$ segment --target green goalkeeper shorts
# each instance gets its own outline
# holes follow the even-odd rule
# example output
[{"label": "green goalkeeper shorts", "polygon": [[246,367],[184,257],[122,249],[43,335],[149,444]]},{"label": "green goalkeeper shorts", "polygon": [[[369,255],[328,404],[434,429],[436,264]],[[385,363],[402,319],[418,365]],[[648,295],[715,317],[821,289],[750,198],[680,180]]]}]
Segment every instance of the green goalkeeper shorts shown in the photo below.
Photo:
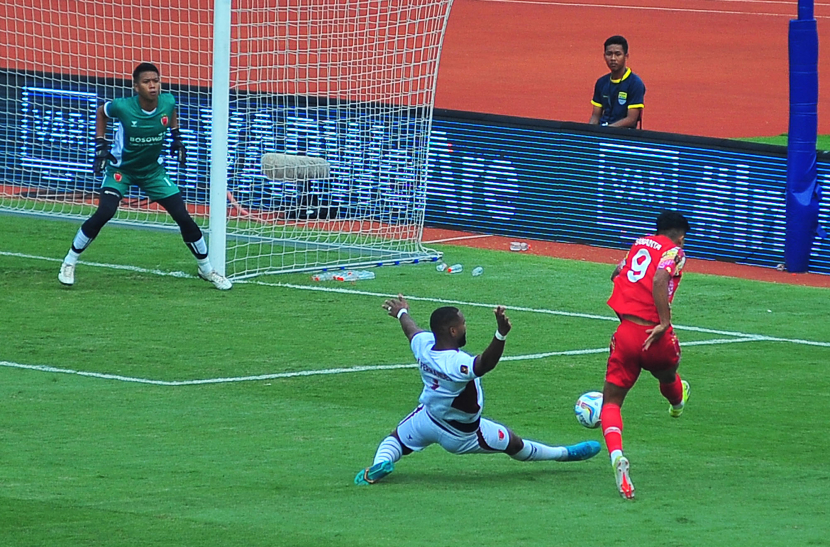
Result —
[{"label": "green goalkeeper shorts", "polygon": [[180,193],[177,185],[172,182],[163,166],[159,165],[157,169],[147,174],[136,174],[125,170],[121,170],[113,166],[108,167],[102,188],[112,188],[118,191],[122,196],[126,196],[131,185],[135,185],[141,188],[149,197],[153,202]]}]

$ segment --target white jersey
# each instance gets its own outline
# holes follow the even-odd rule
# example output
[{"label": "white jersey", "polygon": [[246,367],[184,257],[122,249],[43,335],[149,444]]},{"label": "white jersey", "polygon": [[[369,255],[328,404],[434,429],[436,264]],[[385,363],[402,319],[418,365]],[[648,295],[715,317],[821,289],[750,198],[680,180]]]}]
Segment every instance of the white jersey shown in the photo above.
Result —
[{"label": "white jersey", "polygon": [[424,387],[419,400],[431,417],[445,422],[462,431],[466,430],[464,424],[477,424],[481,414],[484,402],[483,392],[480,385],[480,378],[476,377],[473,368],[474,357],[461,350],[433,350],[435,338],[431,332],[424,331],[415,335],[411,341],[411,348],[418,363]]}]

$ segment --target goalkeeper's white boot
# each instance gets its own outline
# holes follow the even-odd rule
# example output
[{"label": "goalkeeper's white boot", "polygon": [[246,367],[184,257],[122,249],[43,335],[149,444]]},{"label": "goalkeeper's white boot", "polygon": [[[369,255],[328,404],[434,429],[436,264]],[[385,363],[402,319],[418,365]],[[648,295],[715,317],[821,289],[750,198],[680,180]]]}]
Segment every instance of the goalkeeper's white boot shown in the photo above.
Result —
[{"label": "goalkeeper's white boot", "polygon": [[73,265],[63,262],[60,269],[58,276],[58,280],[64,285],[70,286],[74,284],[74,275],[75,265]]},{"label": "goalkeeper's white boot", "polygon": [[231,282],[226,278],[218,273],[214,270],[207,274],[202,273],[199,269],[199,277],[213,284],[216,289],[221,290],[230,290],[233,286]]}]

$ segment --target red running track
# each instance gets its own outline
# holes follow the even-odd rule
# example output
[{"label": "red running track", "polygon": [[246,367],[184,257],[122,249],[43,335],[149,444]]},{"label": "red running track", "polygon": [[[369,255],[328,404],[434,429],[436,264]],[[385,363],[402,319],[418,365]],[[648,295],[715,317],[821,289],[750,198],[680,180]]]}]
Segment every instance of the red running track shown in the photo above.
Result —
[{"label": "red running track", "polygon": [[[595,80],[607,71],[602,55],[602,43],[610,35],[623,34],[630,42],[629,66],[643,78],[647,87],[644,127],[651,130],[723,138],[779,135],[788,131],[788,23],[797,16],[795,0],[597,0],[575,1],[547,0],[455,0],[448,25],[437,85],[436,106],[441,108],[555,120],[586,122],[591,115],[590,101]],[[830,3],[815,2],[815,11],[820,37],[820,61],[830,59],[830,39],[824,35],[830,18]],[[830,134],[830,120],[819,105],[819,134]],[[820,90],[830,93],[830,70],[820,71]]]}]

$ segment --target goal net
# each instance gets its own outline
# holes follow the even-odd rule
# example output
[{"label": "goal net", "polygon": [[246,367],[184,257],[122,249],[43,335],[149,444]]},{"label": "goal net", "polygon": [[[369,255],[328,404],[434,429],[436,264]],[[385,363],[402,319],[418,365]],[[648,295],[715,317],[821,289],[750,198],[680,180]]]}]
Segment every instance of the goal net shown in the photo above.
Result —
[{"label": "goal net", "polygon": [[[219,270],[236,279],[262,274],[421,261],[440,256],[421,244],[426,193],[427,161],[436,79],[442,41],[452,0],[80,0],[72,2],[36,1],[4,5],[5,28],[0,33],[0,160],[5,172],[0,184],[0,210],[78,219],[86,218],[94,209],[101,180],[92,173],[95,109],[106,100],[132,95],[131,72],[140,61],[159,65],[164,89],[176,97],[182,135],[188,150],[188,164],[181,169],[171,157],[164,157],[166,169],[181,190],[192,216],[209,232],[212,261]],[[172,219],[135,186],[123,200],[114,222],[175,229]]]}]

